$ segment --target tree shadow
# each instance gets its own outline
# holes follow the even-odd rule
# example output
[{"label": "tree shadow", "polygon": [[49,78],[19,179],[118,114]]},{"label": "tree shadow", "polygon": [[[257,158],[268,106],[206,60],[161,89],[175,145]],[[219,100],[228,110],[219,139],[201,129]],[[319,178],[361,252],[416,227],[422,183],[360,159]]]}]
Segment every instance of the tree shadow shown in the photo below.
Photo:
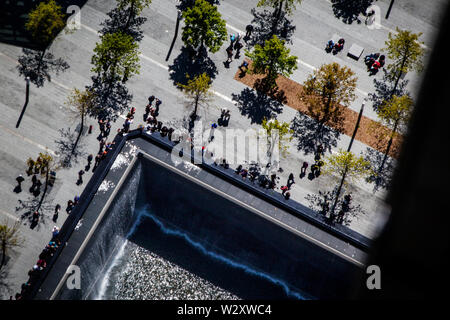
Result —
[{"label": "tree shadow", "polygon": [[60,163],[62,167],[67,168],[72,168],[72,162],[77,164],[79,161],[80,156],[83,158],[87,156],[87,152],[84,151],[84,145],[82,141],[81,137],[73,153],[72,152],[74,146],[78,135],[77,131],[73,131],[69,128],[67,129],[59,129],[58,131],[60,132],[61,138],[55,141],[57,148],[57,153],[60,158]]},{"label": "tree shadow", "polygon": [[324,150],[331,151],[331,148],[337,146],[337,142],[340,136],[340,132],[337,130],[324,125],[320,127],[320,123],[314,119],[299,111],[296,115],[291,124],[291,128],[294,132],[293,137],[297,138],[297,149],[302,151],[306,154],[315,153],[318,145],[322,145]]},{"label": "tree shadow", "polygon": [[341,192],[341,195],[338,200],[334,211],[334,215],[329,214],[337,195],[337,186],[331,191],[321,191],[320,189],[318,194],[308,194],[304,197],[309,203],[309,208],[316,212],[316,217],[325,222],[331,225],[340,224],[345,226],[349,226],[354,218],[360,215],[365,214],[365,212],[359,204],[352,204],[346,206],[343,199],[344,192]]},{"label": "tree shadow", "polygon": [[[180,3],[176,6],[178,10],[184,11],[189,8],[193,6],[195,2],[195,0],[182,0],[184,1],[180,1]],[[213,5],[220,5],[220,0],[205,0],[208,2]]]},{"label": "tree shadow", "polygon": [[264,118],[270,119],[270,118],[274,117],[282,112],[283,108],[282,109],[283,104],[279,101],[261,92],[249,88],[245,88],[240,94],[232,94],[232,100],[235,101],[238,108],[242,115],[246,115],[250,120],[251,118],[251,123],[261,124]]},{"label": "tree shadow", "polygon": [[405,95],[410,93],[406,90],[407,83],[408,85],[409,80],[400,80],[395,91],[393,91],[395,83],[392,79],[392,75],[390,75],[384,68],[383,70],[384,74],[381,80],[375,79],[374,78],[375,93],[369,93],[369,98],[373,103],[373,107],[374,111],[378,111],[378,110],[384,101],[389,100],[392,94],[399,96]]},{"label": "tree shadow", "polygon": [[69,68],[69,64],[61,58],[55,59],[53,54],[49,52],[45,52],[45,53],[41,60],[42,51],[23,48],[22,50],[24,54],[18,57],[18,61],[19,63],[17,67],[20,75],[24,77],[29,77],[31,82],[38,87],[42,87],[45,81],[51,81],[50,73],[54,72],[58,75],[59,73],[64,71]]},{"label": "tree shadow", "polygon": [[[381,172],[376,172],[368,177],[366,178],[366,182],[373,183],[374,185],[374,192],[378,191],[380,188],[389,189],[394,172],[396,163],[395,159],[388,156]],[[379,168],[381,165],[385,154],[378,151],[370,148],[366,148],[365,152],[363,153],[363,157],[370,162],[373,168]]]},{"label": "tree shadow", "polygon": [[342,20],[345,24],[352,24],[356,20],[358,24],[362,21],[357,17],[361,14],[366,15],[366,11],[368,7],[372,4],[373,0],[331,0],[333,10],[334,14],[337,18]]},{"label": "tree shadow", "polygon": [[12,285],[13,285],[8,279],[8,269],[6,268],[7,262],[6,262],[0,270],[0,299],[6,300],[6,296],[10,296],[13,294]]},{"label": "tree shadow", "polygon": [[173,82],[176,87],[179,83],[183,84],[187,84],[188,80],[187,75],[192,79],[196,76],[206,73],[210,78],[211,80],[215,78],[218,73],[218,71],[215,64],[207,55],[206,49],[200,50],[198,54],[194,49],[183,46],[179,55],[169,67],[170,78]]},{"label": "tree shadow", "polygon": [[113,121],[116,121],[120,114],[127,110],[128,106],[132,99],[132,95],[120,80],[118,77],[109,81],[103,81],[100,76],[96,75],[92,77],[92,83],[90,86],[86,86],[86,89],[92,91],[96,96],[96,102],[95,107],[89,110],[89,116],[99,119],[109,119]]},{"label": "tree shadow", "polygon": [[31,230],[36,228],[38,232],[41,225],[46,225],[49,216],[47,215],[51,214],[54,207],[49,201],[44,200],[40,208],[39,213],[40,213],[38,221],[33,220],[33,214],[36,210],[39,204],[40,200],[39,198],[30,198],[27,200],[18,200],[19,204],[15,209],[16,213],[20,213],[21,214],[20,218],[24,225],[29,225]]},{"label": "tree shadow", "polygon": [[297,26],[292,25],[293,21],[286,18],[286,14],[283,10],[277,23],[276,19],[277,19],[273,12],[268,10],[258,11],[254,8],[251,12],[254,17],[252,21],[253,29],[250,38],[244,39],[249,47],[251,47],[257,44],[264,45],[265,41],[271,39],[274,34],[279,38],[286,41],[288,43],[292,44],[292,37]]},{"label": "tree shadow", "polygon": [[139,28],[147,21],[147,17],[142,17],[136,16],[127,24],[129,17],[129,10],[120,10],[117,8],[115,8],[110,11],[107,14],[109,18],[105,20],[100,24],[103,28],[98,32],[102,35],[110,33],[114,33],[120,31],[132,37],[136,42],[140,42],[143,38],[143,31]]}]

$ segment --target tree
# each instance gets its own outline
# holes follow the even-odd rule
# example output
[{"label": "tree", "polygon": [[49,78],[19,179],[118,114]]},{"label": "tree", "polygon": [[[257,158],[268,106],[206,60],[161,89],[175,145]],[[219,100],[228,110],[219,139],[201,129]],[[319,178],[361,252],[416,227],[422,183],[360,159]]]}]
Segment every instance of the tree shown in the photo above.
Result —
[{"label": "tree", "polygon": [[101,118],[109,118],[115,121],[118,117],[117,113],[123,112],[127,107],[132,98],[127,89],[123,84],[134,74],[139,74],[139,58],[138,45],[131,36],[118,31],[112,34],[104,34],[101,38],[101,42],[96,44],[94,51],[95,53],[91,61],[94,66],[91,70],[97,73],[92,79],[93,84],[85,88],[94,94],[97,102],[93,108],[89,109],[89,115]]},{"label": "tree", "polygon": [[382,50],[388,53],[387,54],[388,58],[392,60],[393,62],[387,65],[387,69],[392,73],[391,80],[395,80],[395,84],[392,93],[394,93],[400,80],[402,75],[412,70],[420,71],[424,68],[421,59],[424,53],[424,49],[420,45],[424,43],[417,40],[423,34],[421,33],[415,34],[406,30],[402,30],[397,27],[396,29],[397,33],[395,37],[389,32],[388,40],[385,43],[387,47]]},{"label": "tree", "polygon": [[182,39],[187,47],[197,48],[199,45],[200,49],[208,47],[210,52],[214,53],[218,51],[227,38],[226,22],[222,18],[215,5],[212,5],[208,2],[204,0],[196,0],[194,6],[188,8],[183,13],[184,23],[185,25],[182,34]]},{"label": "tree", "polygon": [[140,65],[139,64],[139,56],[138,45],[131,36],[125,34],[119,31],[111,34],[106,34],[101,37],[101,42],[96,44],[91,62],[94,66],[91,71],[101,75],[103,81],[110,82],[116,81],[117,77],[121,77],[124,84],[133,74],[139,74]]},{"label": "tree", "polygon": [[343,185],[346,184],[348,179],[352,183],[356,182],[356,180],[362,178],[371,174],[372,170],[370,166],[370,163],[361,156],[358,157],[351,152],[348,152],[343,150],[339,150],[338,153],[331,155],[325,159],[323,170],[323,174],[335,174],[342,177],[341,178],[340,184],[337,190],[333,205],[330,212],[330,215],[333,216]]},{"label": "tree", "polygon": [[188,100],[188,106],[194,106],[194,110],[191,116],[194,120],[197,116],[197,111],[199,106],[203,105],[208,106],[213,94],[208,90],[210,90],[211,84],[210,77],[205,73],[202,74],[197,76],[196,75],[193,79],[189,79],[189,75],[185,75],[188,79],[187,84],[178,83],[178,85],[182,90],[186,96]]},{"label": "tree", "polygon": [[143,33],[140,29],[141,25],[148,19],[145,17],[139,17],[143,10],[151,4],[151,0],[117,0],[117,7],[108,12],[109,18],[100,24],[104,27],[100,30],[100,34],[115,33],[120,31],[128,35],[132,36],[134,40],[138,42],[142,40],[143,36]]},{"label": "tree", "polygon": [[0,225],[0,242],[2,254],[2,258],[0,264],[0,269],[3,267],[6,261],[6,257],[9,250],[22,244],[23,240],[19,235],[20,222],[15,222],[12,227],[7,224],[8,223]]},{"label": "tree", "polygon": [[337,63],[332,63],[323,65],[312,73],[304,84],[303,91],[298,97],[301,101],[305,103],[309,111],[309,115],[316,119],[319,123],[318,132],[322,129],[323,125],[337,124],[341,122],[343,107],[348,107],[351,102],[355,99],[355,93],[357,79],[354,72],[346,66],[342,67]]},{"label": "tree", "polygon": [[54,71],[58,74],[60,71],[64,71],[70,66],[61,58],[55,59],[51,53],[45,53],[53,40],[57,35],[65,26],[64,17],[61,6],[57,5],[54,0],[50,0],[46,2],[42,2],[33,10],[29,13],[27,22],[24,27],[30,32],[32,38],[40,48],[39,51],[23,48],[24,55],[19,57],[19,65],[17,66],[19,73],[25,77],[30,77],[30,80],[39,87],[43,85],[45,79],[50,80],[50,75],[49,71]]},{"label": "tree", "polygon": [[96,98],[95,94],[91,91],[87,90],[81,91],[75,87],[68,97],[67,102],[66,100],[66,105],[75,107],[70,111],[75,114],[78,118],[79,116],[81,121],[80,125],[80,129],[74,145],[71,151],[71,155],[73,155],[75,151],[83,130],[84,128],[84,123],[86,115],[93,112],[92,110],[95,108]]},{"label": "tree", "polygon": [[405,128],[405,127],[409,120],[412,112],[413,102],[412,98],[407,95],[399,96],[393,95],[390,100],[386,101],[380,107],[377,111],[377,113],[382,122],[389,128],[391,129],[391,132],[385,154],[382,162],[378,171],[378,175],[382,170],[386,161],[395,136],[399,128]]},{"label": "tree", "polygon": [[24,27],[30,32],[33,39],[39,45],[43,47],[47,47],[64,27],[65,26],[64,17],[61,6],[57,5],[54,0],[50,0],[47,2],[40,2],[36,8],[29,13],[27,22]]},{"label": "tree", "polygon": [[291,14],[293,10],[294,9],[295,9],[297,4],[301,4],[301,0],[259,0],[258,4],[257,5],[258,7],[265,6],[269,6],[275,8],[274,15],[276,18],[273,24],[272,29],[273,31],[279,21],[283,10],[283,3],[284,5],[284,10],[287,14]]},{"label": "tree", "polygon": [[297,57],[289,55],[291,49],[285,48],[285,41],[279,40],[277,36],[274,35],[270,40],[265,41],[265,45],[263,46],[256,44],[253,52],[246,50],[245,51],[246,56],[253,60],[249,73],[266,74],[264,81],[264,89],[268,91],[277,87],[276,80],[279,73],[286,77],[289,77],[297,67]]},{"label": "tree", "polygon": [[[291,141],[293,137],[292,136],[293,131],[290,127],[290,124],[286,122],[280,122],[276,119],[267,120],[267,118],[264,118],[262,124],[267,140],[269,163],[272,163],[272,158],[274,154],[280,154],[285,157],[288,153],[288,147],[287,143]],[[279,153],[275,152],[274,148],[278,146]]]},{"label": "tree", "polygon": [[152,3],[152,0],[117,0],[117,9],[123,11],[123,10],[128,12],[128,19],[125,25],[125,30],[126,30],[134,18],[141,14],[142,11]]},{"label": "tree", "polygon": [[[53,171],[57,170],[53,157],[47,152],[43,153],[39,153],[39,154],[38,158],[34,161],[35,165],[35,170],[43,177],[45,177],[44,191],[38,204],[34,211],[39,211],[46,195],[48,188],[50,175],[51,171]],[[29,158],[26,163],[29,164]]]},{"label": "tree", "polygon": [[127,108],[132,99],[132,96],[124,84],[120,80],[117,76],[115,80],[108,82],[103,82],[100,76],[96,75],[92,77],[92,85],[86,86],[86,90],[93,92],[96,98],[96,103],[94,107],[89,110],[89,116],[100,119],[109,119],[115,122],[121,113],[122,114]]}]

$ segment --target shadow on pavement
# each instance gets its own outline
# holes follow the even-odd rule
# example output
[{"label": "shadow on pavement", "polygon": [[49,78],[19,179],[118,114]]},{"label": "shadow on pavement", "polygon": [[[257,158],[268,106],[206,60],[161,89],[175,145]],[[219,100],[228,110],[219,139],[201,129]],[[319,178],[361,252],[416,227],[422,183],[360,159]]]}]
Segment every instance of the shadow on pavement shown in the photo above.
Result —
[{"label": "shadow on pavement", "polygon": [[198,53],[193,49],[185,47],[183,46],[179,55],[169,67],[170,78],[173,82],[176,87],[178,83],[187,84],[187,74],[191,79],[198,75],[205,73],[209,76],[212,81],[218,73],[218,71],[215,64],[207,55],[206,49],[202,50]]},{"label": "shadow on pavement", "polygon": [[265,10],[261,12],[256,11],[256,9],[252,9],[252,13],[254,17],[252,21],[253,31],[249,39],[244,38],[247,44],[247,46],[251,47],[257,44],[264,45],[265,41],[270,39],[274,35],[283,40],[289,43],[293,43],[291,39],[297,26],[292,25],[292,20],[287,19],[284,12],[282,12],[278,21],[276,17],[273,13],[268,10]]},{"label": "shadow on pavement", "polygon": [[372,4],[373,0],[331,0],[333,11],[335,16],[340,19],[347,24],[352,24],[356,19],[357,23],[361,23],[361,20],[357,19],[361,12],[366,16],[366,11],[368,7]]},{"label": "shadow on pavement", "polygon": [[264,118],[268,119],[274,117],[282,112],[282,108],[283,106],[281,102],[276,100],[265,94],[249,88],[245,88],[240,94],[232,94],[232,100],[235,101],[241,114],[246,116],[251,119],[251,123],[261,124]]},{"label": "shadow on pavement", "polygon": [[[366,181],[375,185],[373,191],[375,192],[379,190],[379,188],[389,189],[394,172],[395,168],[396,160],[388,156],[384,164],[383,169],[379,174],[377,169],[378,176],[372,175],[367,178],[366,177]],[[371,163],[372,168],[378,169],[381,165],[384,157],[384,153],[379,152],[376,150],[367,147],[363,155],[365,159]]]},{"label": "shadow on pavement", "polygon": [[293,137],[297,138],[297,149],[302,151],[306,154],[315,153],[318,145],[322,145],[325,152],[326,150],[331,151],[331,148],[337,146],[337,142],[340,136],[340,131],[328,127],[324,125],[320,126],[319,122],[299,111],[296,115],[291,124],[291,128],[294,132]]}]

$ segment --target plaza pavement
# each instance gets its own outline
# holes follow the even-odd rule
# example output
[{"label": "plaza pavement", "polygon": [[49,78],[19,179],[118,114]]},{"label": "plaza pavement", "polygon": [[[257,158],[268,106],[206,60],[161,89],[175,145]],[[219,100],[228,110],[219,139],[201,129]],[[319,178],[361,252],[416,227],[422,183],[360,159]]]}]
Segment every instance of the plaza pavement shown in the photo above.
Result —
[{"label": "plaza pavement", "polygon": [[[25,81],[19,77],[15,68],[21,48],[0,43],[0,109],[2,113],[0,120],[0,219],[12,222],[20,218],[20,214],[15,211],[19,199],[25,200],[31,197],[28,191],[32,181],[25,174],[26,166],[25,162],[28,157],[36,158],[40,151],[58,152],[55,141],[61,138],[58,130],[62,128],[77,128],[77,122],[70,117],[64,102],[71,87],[83,88],[90,83],[90,59],[98,37],[96,33],[107,12],[114,6],[114,2],[105,0],[90,0],[81,10],[81,29],[71,34],[60,33],[50,49],[57,57],[63,57],[71,66],[65,73],[55,76],[42,88],[30,87],[30,101],[19,128],[14,128],[25,99]],[[373,77],[368,77],[362,61],[357,62],[344,55],[353,42],[365,47],[364,54],[377,51],[383,46],[389,31],[398,26],[424,34],[421,38],[430,49],[437,26],[435,18],[443,1],[435,1],[436,6],[425,6],[416,0],[407,5],[395,3],[388,21],[382,18],[383,28],[370,30],[362,24],[346,25],[334,16],[328,0],[305,0],[292,15],[296,29],[290,51],[299,57],[299,67],[290,78],[302,83],[314,67],[334,61],[351,67],[358,76],[358,98],[349,106],[357,112],[365,95],[373,91]],[[133,128],[139,124],[149,95],[153,94],[162,100],[159,119],[165,122],[179,120],[189,112],[184,106],[184,97],[175,87],[167,69],[179,54],[182,44],[180,35],[183,21],[169,61],[165,61],[173,36],[177,13],[174,0],[153,0],[151,6],[142,13],[149,19],[143,26],[144,38],[140,45],[141,57],[141,73],[128,81],[127,86],[133,95],[132,105],[138,109]],[[13,251],[4,275],[0,277],[0,291],[4,299],[20,290],[20,284],[27,280],[27,272],[37,260],[38,255],[50,238],[53,225],[51,218],[53,213],[51,209],[37,228],[31,230],[28,225],[22,225],[21,234],[24,239],[23,247]],[[232,78],[242,60],[232,62],[228,70],[222,63],[226,60],[225,45],[218,53],[209,55],[216,65],[218,73],[213,85],[215,96],[211,108],[201,113],[205,125],[217,120],[222,106],[231,109],[231,118],[229,128],[256,129],[260,126],[241,114],[232,99],[232,94],[238,94],[247,87]],[[369,237],[375,237],[388,215],[383,201],[385,194],[384,190],[373,193],[373,185],[361,182],[353,186],[353,201],[362,205],[367,213],[353,221],[351,228]],[[279,186],[285,183],[290,172],[294,172],[295,182],[291,191],[291,199],[307,204],[304,198],[308,193],[331,189],[335,182],[331,177],[322,176],[312,181],[298,178],[302,161],[313,162],[313,157],[297,150],[295,138],[289,148],[289,155],[281,161],[282,172]],[[66,202],[77,194],[81,194],[84,185],[76,186],[77,172],[85,166],[88,161],[84,158],[70,169],[58,170],[55,186],[50,190],[46,200],[53,208],[58,202],[62,207],[56,226],[64,224]],[[229,33],[244,29],[252,19],[250,11],[258,1],[222,0],[219,9],[227,23]],[[327,55],[323,49],[325,43],[334,33],[346,38],[346,49],[336,56]],[[98,127],[95,120],[89,118],[86,123],[95,127],[92,135],[85,134],[81,143],[87,153],[95,154],[98,149]],[[406,76],[410,81],[408,88],[412,93],[416,92],[420,84],[420,75],[411,73]],[[286,106],[276,118],[283,121],[290,121],[296,116],[296,111]],[[26,179],[21,193],[17,194],[13,192],[18,174],[23,174]],[[368,147],[356,140],[351,150],[358,154]],[[111,140],[124,121],[120,118],[113,125],[110,136]],[[349,136],[341,136],[337,148],[346,148],[350,140]],[[365,116],[376,119],[376,114],[370,109],[370,102],[365,109]],[[384,13],[389,1],[376,1]],[[92,173],[88,171],[83,178],[88,181]]]}]

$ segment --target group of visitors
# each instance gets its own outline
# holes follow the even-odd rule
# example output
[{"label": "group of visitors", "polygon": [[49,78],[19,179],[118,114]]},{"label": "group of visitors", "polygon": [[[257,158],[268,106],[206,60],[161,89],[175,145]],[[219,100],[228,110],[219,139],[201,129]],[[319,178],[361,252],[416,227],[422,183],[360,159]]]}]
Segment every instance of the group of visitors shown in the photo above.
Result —
[{"label": "group of visitors", "polygon": [[367,67],[367,71],[372,75],[377,73],[379,69],[383,67],[385,63],[385,55],[380,55],[380,53],[374,53],[366,56],[365,56],[364,60]]},{"label": "group of visitors", "polygon": [[240,57],[240,51],[243,46],[241,42],[241,35],[238,33],[237,35],[233,34],[230,35],[230,44],[226,49],[227,55],[227,59],[225,63],[226,64],[228,64],[232,62],[233,58],[233,50],[236,50],[236,53],[234,57],[237,59]]},{"label": "group of visitors", "polygon": [[59,228],[55,225],[52,230],[52,238],[42,251],[39,256],[39,258],[33,267],[29,270],[28,274],[29,278],[27,282],[23,283],[21,287],[21,292],[15,294],[15,300],[21,300],[27,297],[34,282],[38,279],[40,275],[47,266],[48,262],[53,256],[57,249],[61,246],[61,242],[59,238]]}]

